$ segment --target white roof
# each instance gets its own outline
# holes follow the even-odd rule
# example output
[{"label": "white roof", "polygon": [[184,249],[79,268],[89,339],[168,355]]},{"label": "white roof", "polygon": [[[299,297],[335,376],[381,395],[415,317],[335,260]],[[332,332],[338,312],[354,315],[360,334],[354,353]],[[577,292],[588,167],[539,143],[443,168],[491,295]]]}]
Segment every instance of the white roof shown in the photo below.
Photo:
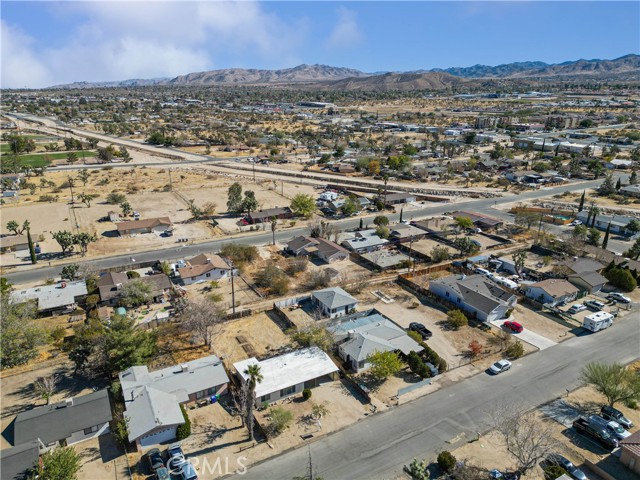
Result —
[{"label": "white roof", "polygon": [[149,387],[145,387],[139,391],[133,401],[127,402],[125,415],[128,425],[128,437],[131,442],[145,434],[154,429],[161,426],[170,426],[184,423],[184,418],[174,395],[167,393]]},{"label": "white roof", "polygon": [[246,383],[249,377],[244,373],[248,366],[255,364],[259,365],[263,380],[257,384],[255,392],[256,398],[314,379],[336,372],[338,368],[326,353],[317,347],[311,347],[261,361],[259,361],[254,357],[234,363],[234,367]]},{"label": "white roof", "polygon": [[[21,290],[16,290],[11,292],[10,297],[12,303],[23,303],[32,300],[37,300],[38,304],[38,310],[40,311],[64,307],[75,303],[75,297],[88,294],[85,280],[78,280],[71,282],[61,282],[57,284],[37,287]],[[61,287],[64,283],[65,287]]]}]

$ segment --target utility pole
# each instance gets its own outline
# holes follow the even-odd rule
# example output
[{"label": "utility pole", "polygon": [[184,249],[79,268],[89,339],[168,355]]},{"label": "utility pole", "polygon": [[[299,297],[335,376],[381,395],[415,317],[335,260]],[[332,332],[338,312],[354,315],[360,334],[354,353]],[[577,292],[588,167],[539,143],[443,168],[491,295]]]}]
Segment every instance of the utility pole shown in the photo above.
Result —
[{"label": "utility pole", "polygon": [[173,191],[172,187],[172,183],[171,170],[172,169],[168,168],[169,180],[170,191]]},{"label": "utility pole", "polygon": [[236,311],[235,298],[234,277],[234,270],[232,261],[228,258],[226,257],[222,257],[225,262],[230,268],[231,283],[232,291],[232,312],[235,316]]}]

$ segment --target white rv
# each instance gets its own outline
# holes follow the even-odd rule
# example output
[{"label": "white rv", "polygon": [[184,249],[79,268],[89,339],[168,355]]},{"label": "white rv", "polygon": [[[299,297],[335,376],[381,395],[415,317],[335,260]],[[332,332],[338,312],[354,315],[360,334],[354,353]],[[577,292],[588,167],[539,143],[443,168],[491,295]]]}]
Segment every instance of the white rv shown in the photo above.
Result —
[{"label": "white rv", "polygon": [[586,316],[585,315],[582,326],[587,329],[593,332],[597,332],[601,330],[605,329],[609,327],[613,324],[613,315],[607,312],[601,311]]}]

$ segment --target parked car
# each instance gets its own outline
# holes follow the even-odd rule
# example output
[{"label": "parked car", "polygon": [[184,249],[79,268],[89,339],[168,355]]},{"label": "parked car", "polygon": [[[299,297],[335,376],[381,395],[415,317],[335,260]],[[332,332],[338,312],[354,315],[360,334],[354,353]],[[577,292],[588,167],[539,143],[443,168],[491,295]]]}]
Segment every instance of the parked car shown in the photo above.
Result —
[{"label": "parked car", "polygon": [[612,420],[607,423],[607,428],[613,436],[619,440],[625,439],[632,434],[615,421]]},{"label": "parked car", "polygon": [[565,457],[561,455],[557,454],[551,454],[547,459],[546,463],[554,465],[558,465],[562,467],[573,479],[580,480],[587,480],[586,474],[579,469],[569,460]]},{"label": "parked car", "polygon": [[573,422],[573,427],[580,433],[589,436],[606,448],[611,450],[618,447],[618,440],[612,436],[608,430],[591,422],[586,418],[579,418]]},{"label": "parked car", "polygon": [[568,311],[569,314],[574,314],[585,310],[588,308],[583,304],[573,304]]},{"label": "parked car", "polygon": [[584,301],[584,305],[590,309],[596,311],[602,311],[605,306],[605,304],[599,301],[594,300]]},{"label": "parked car", "polygon": [[510,361],[506,360],[502,360],[495,362],[489,369],[489,370],[492,374],[496,375],[503,372],[508,370],[511,368],[512,364]]},{"label": "parked car", "polygon": [[483,268],[477,267],[475,270],[476,273],[481,274],[487,276],[491,274],[492,273]]},{"label": "parked car", "polygon": [[583,222],[581,220],[577,220],[577,219],[568,224],[570,225],[568,226],[575,226],[582,225]]},{"label": "parked car", "polygon": [[169,456],[168,465],[173,468],[185,462],[185,456],[179,443],[174,443],[169,446],[167,450]]},{"label": "parked car", "polygon": [[626,304],[631,302],[630,298],[627,297],[621,293],[617,292],[613,292],[607,296],[607,299],[609,299]]},{"label": "parked car", "polygon": [[502,326],[506,329],[507,329],[515,333],[520,333],[525,329],[522,325],[517,322],[513,321],[505,321]]},{"label": "parked car", "polygon": [[601,409],[601,416],[606,419],[615,421],[622,426],[627,429],[633,428],[633,424],[622,412],[615,408],[607,405],[603,405]]},{"label": "parked car", "polygon": [[422,336],[422,339],[425,340],[431,337],[432,336],[432,332],[426,328],[423,324],[415,322],[411,322],[409,326],[409,331],[414,331],[418,333]]},{"label": "parked car", "polygon": [[165,466],[160,450],[156,448],[153,448],[147,453],[147,457],[149,465],[152,471],[155,472],[156,470]]},{"label": "parked car", "polygon": [[180,472],[180,476],[181,480],[198,480],[198,477],[195,469],[191,463],[187,462],[181,466]]}]

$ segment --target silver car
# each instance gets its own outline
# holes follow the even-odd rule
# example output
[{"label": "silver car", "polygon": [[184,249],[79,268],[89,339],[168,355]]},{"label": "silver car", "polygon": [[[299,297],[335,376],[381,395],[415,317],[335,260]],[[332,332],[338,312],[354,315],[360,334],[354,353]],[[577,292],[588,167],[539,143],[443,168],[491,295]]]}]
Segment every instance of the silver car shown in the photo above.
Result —
[{"label": "silver car", "polygon": [[508,370],[511,368],[512,364],[510,361],[506,360],[502,360],[495,362],[489,369],[489,370],[492,374],[496,375],[503,372]]}]

